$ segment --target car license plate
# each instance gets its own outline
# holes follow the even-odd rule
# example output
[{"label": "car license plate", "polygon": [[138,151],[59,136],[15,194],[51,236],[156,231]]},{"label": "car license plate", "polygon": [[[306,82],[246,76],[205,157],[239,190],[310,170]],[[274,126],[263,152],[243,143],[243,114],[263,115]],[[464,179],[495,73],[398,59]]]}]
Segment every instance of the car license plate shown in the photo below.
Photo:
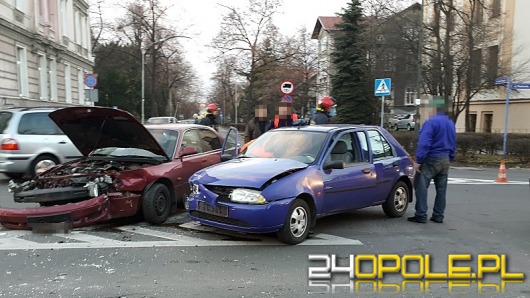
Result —
[{"label": "car license plate", "polygon": [[197,209],[202,212],[210,214],[224,217],[228,217],[228,207],[226,206],[220,205],[212,206],[208,204],[203,201],[198,201],[198,204]]}]

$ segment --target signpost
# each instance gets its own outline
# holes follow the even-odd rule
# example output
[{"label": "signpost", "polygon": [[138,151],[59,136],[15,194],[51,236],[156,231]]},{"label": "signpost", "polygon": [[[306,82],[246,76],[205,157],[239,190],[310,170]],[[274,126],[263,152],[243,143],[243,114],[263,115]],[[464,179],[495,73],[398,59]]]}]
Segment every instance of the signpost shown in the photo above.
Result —
[{"label": "signpost", "polygon": [[89,89],[85,89],[85,98],[89,100],[89,101],[96,102],[98,101],[98,90],[94,89],[97,85],[98,82],[97,75],[93,74],[86,74],[84,77],[84,83],[87,88]]},{"label": "signpost", "polygon": [[391,79],[389,78],[384,78],[382,79],[375,79],[374,90],[374,95],[377,96],[381,96],[381,121],[380,126],[383,127],[384,123],[384,97],[390,95],[391,93]]},{"label": "signpost", "polygon": [[281,83],[280,88],[281,92],[285,95],[287,95],[291,94],[294,90],[294,84],[290,81],[285,81]]},{"label": "signpost", "polygon": [[530,83],[512,83],[511,88],[512,90],[525,89],[530,89]]}]

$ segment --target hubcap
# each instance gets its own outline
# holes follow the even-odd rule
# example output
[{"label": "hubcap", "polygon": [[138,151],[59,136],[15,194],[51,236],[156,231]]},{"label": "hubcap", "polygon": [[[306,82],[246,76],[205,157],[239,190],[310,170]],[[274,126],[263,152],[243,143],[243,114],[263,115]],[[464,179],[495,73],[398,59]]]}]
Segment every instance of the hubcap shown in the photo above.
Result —
[{"label": "hubcap", "polygon": [[395,193],[394,200],[394,204],[396,211],[400,212],[404,210],[407,205],[408,201],[407,193],[405,189],[403,187],[399,187],[396,191]]},{"label": "hubcap", "polygon": [[307,214],[305,209],[301,207],[296,207],[293,211],[291,215],[290,222],[290,228],[291,232],[294,237],[298,237],[302,236],[307,228]]},{"label": "hubcap", "polygon": [[56,164],[54,161],[50,160],[41,160],[43,161],[39,161],[35,166],[35,174],[39,174],[44,172],[49,169],[55,166]]},{"label": "hubcap", "polygon": [[155,201],[155,209],[158,215],[161,215],[164,211],[166,207],[166,200],[164,195],[160,193],[157,197]]}]

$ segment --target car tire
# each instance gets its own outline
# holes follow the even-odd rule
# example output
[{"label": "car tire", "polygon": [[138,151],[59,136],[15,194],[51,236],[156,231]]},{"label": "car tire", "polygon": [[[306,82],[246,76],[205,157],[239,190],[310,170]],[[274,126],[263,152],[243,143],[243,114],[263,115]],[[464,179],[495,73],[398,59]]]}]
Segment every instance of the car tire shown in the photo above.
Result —
[{"label": "car tire", "polygon": [[384,213],[389,217],[399,217],[403,216],[406,211],[408,206],[411,193],[409,188],[406,183],[402,181],[398,181],[393,188],[386,200],[382,205]]},{"label": "car tire", "polygon": [[142,199],[142,213],[145,219],[148,223],[155,224],[160,224],[165,222],[169,216],[171,207],[171,199],[168,188],[164,184],[156,183],[146,191],[145,190]]},{"label": "car tire", "polygon": [[399,130],[399,128],[397,124],[394,125],[394,130],[397,131]]},{"label": "car tire", "polygon": [[288,214],[283,226],[278,233],[278,237],[281,242],[294,245],[303,242],[309,233],[310,228],[312,219],[311,218],[311,213],[310,209],[308,205],[304,200],[300,199],[295,199],[289,210]]},{"label": "car tire", "polygon": [[407,130],[410,131],[412,131],[413,130],[410,124],[407,125]]},{"label": "car tire", "polygon": [[31,167],[29,170],[29,174],[32,178],[41,173],[59,164],[59,160],[55,157],[51,155],[43,155],[39,156],[32,162]]}]

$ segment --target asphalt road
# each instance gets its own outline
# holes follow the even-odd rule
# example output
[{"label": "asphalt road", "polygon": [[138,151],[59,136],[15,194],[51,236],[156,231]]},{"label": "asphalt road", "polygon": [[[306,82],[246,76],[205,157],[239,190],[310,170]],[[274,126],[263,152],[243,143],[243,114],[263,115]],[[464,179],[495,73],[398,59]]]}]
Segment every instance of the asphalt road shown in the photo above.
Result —
[{"label": "asphalt road", "polygon": [[[441,224],[430,222],[422,224],[408,222],[405,218],[387,219],[379,206],[320,219],[308,240],[297,246],[281,245],[273,235],[251,236],[207,228],[189,221],[183,212],[176,213],[165,225],[155,226],[126,220],[75,230],[65,234],[37,234],[30,231],[11,231],[0,227],[0,297],[265,297],[322,297],[334,292],[336,297],[351,296],[378,297],[400,296],[407,297],[466,297],[471,296],[530,297],[530,285],[526,277],[530,272],[530,188],[529,183],[530,169],[507,169],[508,184],[494,184],[498,169],[457,168],[451,170],[445,222]],[[441,273],[448,272],[448,254],[470,255],[471,260],[456,262],[461,267],[470,267],[471,272],[477,273],[477,260],[479,255],[489,254],[492,259],[506,255],[506,266],[498,265],[510,273],[524,273],[525,280],[510,282],[501,280],[498,273],[489,274],[486,279],[451,281],[405,281],[399,273],[390,273],[381,281],[350,281],[347,274],[335,273],[331,281],[308,281],[308,267],[318,267],[317,272],[325,265],[324,261],[308,261],[308,254],[327,256],[335,255],[339,266],[348,266],[350,255],[430,255],[430,271]],[[11,195],[5,191],[7,179],[0,181],[0,206],[13,206]],[[429,205],[432,209],[434,193],[431,188]],[[413,214],[414,206],[410,206],[405,217]],[[493,261],[484,266],[496,266]]]}]

